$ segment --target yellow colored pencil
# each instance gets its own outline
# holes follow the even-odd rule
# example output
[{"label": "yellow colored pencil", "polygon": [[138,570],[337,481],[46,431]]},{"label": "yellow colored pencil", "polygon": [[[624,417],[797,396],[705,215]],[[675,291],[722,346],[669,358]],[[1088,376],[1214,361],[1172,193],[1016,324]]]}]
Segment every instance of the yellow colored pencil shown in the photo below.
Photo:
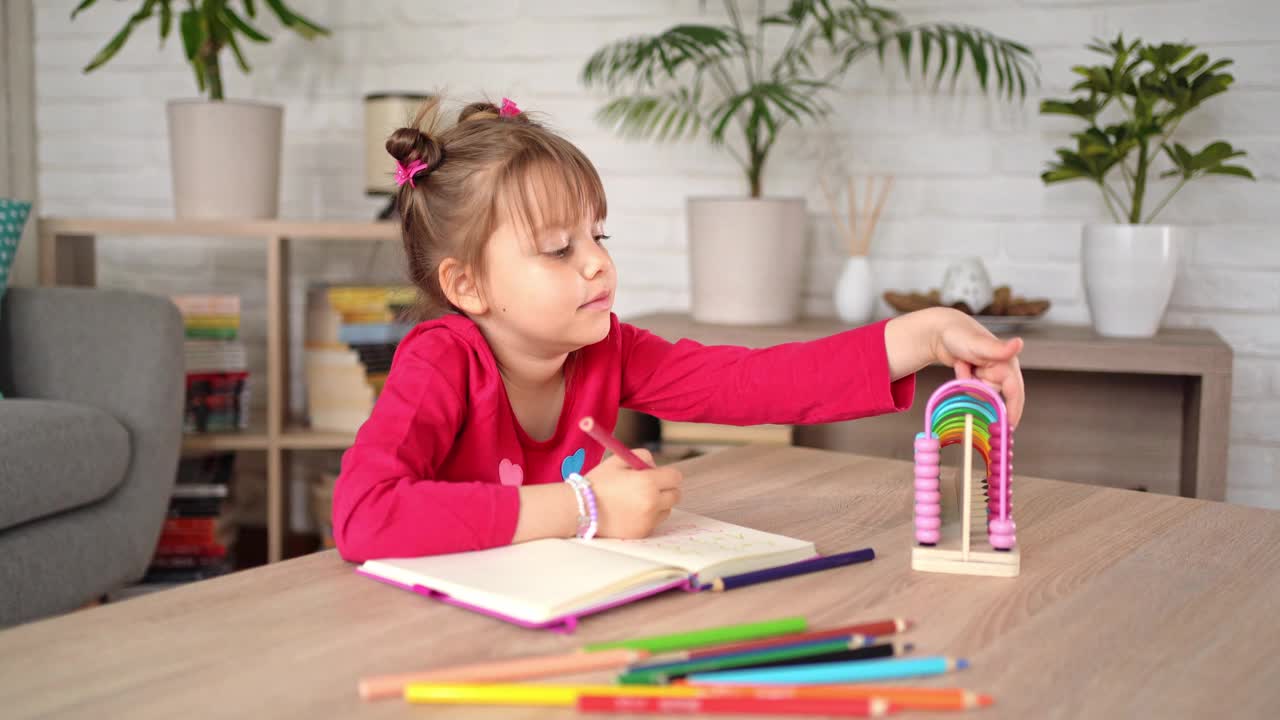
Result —
[{"label": "yellow colored pencil", "polygon": [[659,697],[694,698],[707,695],[706,689],[690,686],[671,686],[571,685],[507,684],[457,684],[411,683],[405,686],[404,699],[411,703],[434,704],[574,706],[580,695],[619,697]]}]

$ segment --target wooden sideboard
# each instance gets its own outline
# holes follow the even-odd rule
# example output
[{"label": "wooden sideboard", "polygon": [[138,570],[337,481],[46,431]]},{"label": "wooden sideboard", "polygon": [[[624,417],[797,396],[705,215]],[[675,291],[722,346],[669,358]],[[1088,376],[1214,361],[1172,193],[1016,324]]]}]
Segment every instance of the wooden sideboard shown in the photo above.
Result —
[{"label": "wooden sideboard", "polygon": [[[1214,331],[1202,329],[1163,329],[1152,339],[1103,338],[1087,327],[1031,324],[1016,333],[1026,341],[1021,359],[1027,391],[1027,407],[1017,433],[1014,458],[1015,472],[1078,482],[1217,500],[1225,498],[1233,355],[1231,349]],[[934,365],[918,375],[917,401],[908,412],[843,423],[795,427],[795,444],[898,459],[911,459],[913,434],[922,428],[924,401],[942,383],[954,376],[948,368]],[[788,326],[722,326],[693,323],[687,315],[663,313],[626,318],[629,322],[672,341],[685,337],[704,344],[726,344],[759,347],[818,338],[850,328],[836,319],[807,319]]]}]

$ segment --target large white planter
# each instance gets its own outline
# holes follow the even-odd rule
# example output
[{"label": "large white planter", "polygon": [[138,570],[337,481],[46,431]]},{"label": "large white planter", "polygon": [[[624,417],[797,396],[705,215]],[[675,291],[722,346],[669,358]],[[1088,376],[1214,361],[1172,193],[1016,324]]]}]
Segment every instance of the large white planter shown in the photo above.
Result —
[{"label": "large white planter", "polygon": [[732,325],[774,325],[790,323],[798,319],[801,299],[800,291],[806,254],[806,210],[803,198],[689,198],[687,207],[690,254],[691,315],[695,322]]},{"label": "large white planter", "polygon": [[190,100],[170,102],[167,107],[175,216],[185,219],[268,219],[277,217],[278,205],[283,107],[255,102]]},{"label": "large white planter", "polygon": [[1099,224],[1084,226],[1082,247],[1083,282],[1094,328],[1100,335],[1118,337],[1150,337],[1157,332],[1172,294],[1179,256],[1190,232],[1184,228],[1162,225],[1133,225]]}]

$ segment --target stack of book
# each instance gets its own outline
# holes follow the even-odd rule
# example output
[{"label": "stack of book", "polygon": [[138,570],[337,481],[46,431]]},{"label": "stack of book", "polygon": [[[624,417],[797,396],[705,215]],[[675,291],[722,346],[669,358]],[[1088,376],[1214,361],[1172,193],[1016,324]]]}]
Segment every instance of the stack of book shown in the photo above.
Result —
[{"label": "stack of book", "polygon": [[218,453],[197,457],[184,457],[179,464],[177,481],[170,501],[169,508],[152,561],[142,583],[165,586],[195,581],[227,573],[233,568],[228,554],[234,532],[228,513],[224,512],[235,457],[235,453]]},{"label": "stack of book", "polygon": [[247,354],[244,344],[238,339],[240,323],[240,299],[233,295],[181,295],[172,298],[183,316],[185,329],[184,357],[186,372],[186,401],[184,417],[184,430],[189,433],[230,431],[247,428],[249,424],[250,387]]},{"label": "stack of book", "polygon": [[369,417],[375,399],[385,382],[398,343],[413,325],[399,320],[417,295],[412,286],[318,286],[309,290],[305,358],[308,415],[312,429],[354,432]]}]

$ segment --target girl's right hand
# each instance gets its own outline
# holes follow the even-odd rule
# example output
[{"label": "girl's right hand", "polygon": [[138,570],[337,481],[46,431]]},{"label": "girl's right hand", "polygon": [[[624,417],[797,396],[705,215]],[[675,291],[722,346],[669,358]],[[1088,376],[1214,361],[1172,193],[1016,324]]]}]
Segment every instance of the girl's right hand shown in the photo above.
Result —
[{"label": "girl's right hand", "polygon": [[[623,459],[615,455],[604,460],[585,477],[590,480],[597,502],[598,519],[597,536],[625,539],[637,539],[647,537],[655,527],[669,516],[671,509],[680,501],[682,474],[678,469],[666,467],[637,470],[630,467]],[[651,453],[643,449],[636,449],[635,453],[648,463],[653,464]]]}]

